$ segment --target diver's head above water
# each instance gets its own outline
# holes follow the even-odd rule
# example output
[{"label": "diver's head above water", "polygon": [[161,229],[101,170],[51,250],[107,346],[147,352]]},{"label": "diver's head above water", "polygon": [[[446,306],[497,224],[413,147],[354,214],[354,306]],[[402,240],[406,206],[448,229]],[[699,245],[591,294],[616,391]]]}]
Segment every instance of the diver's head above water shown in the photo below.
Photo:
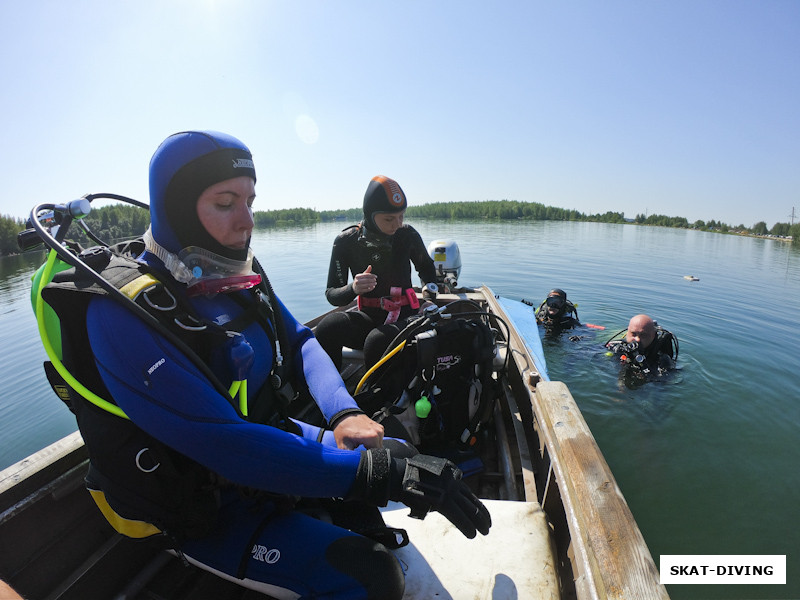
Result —
[{"label": "diver's head above water", "polygon": [[641,351],[646,351],[656,338],[656,328],[653,319],[647,315],[643,314],[639,314],[631,318],[626,334],[625,342],[629,343],[636,342]]},{"label": "diver's head above water", "polygon": [[561,288],[553,288],[548,294],[545,300],[548,315],[555,316],[564,312],[566,305],[567,294]]}]

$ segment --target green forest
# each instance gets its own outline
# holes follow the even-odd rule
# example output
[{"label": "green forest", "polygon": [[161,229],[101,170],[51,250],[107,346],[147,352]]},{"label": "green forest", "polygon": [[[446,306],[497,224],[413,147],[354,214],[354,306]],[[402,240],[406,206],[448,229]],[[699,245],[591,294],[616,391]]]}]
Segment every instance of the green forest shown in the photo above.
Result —
[{"label": "green forest", "polygon": [[[733,226],[714,220],[706,222],[700,220],[690,223],[683,217],[637,214],[634,220],[626,220],[623,213],[585,214],[577,211],[547,206],[539,203],[504,200],[475,202],[443,202],[408,207],[406,216],[411,219],[454,220],[546,220],[618,223],[632,223],[640,225],[683,228],[731,234],[788,237],[792,236],[793,244],[800,244],[800,223],[775,223],[770,229],[763,220],[748,228],[742,224]],[[88,228],[99,238],[105,240],[118,240],[141,235],[149,224],[149,215],[146,210],[126,204],[114,204],[95,209],[83,220]],[[356,223],[363,217],[361,207],[330,211],[318,211],[306,208],[254,212],[255,228],[262,228],[333,221]],[[0,255],[20,253],[16,235],[26,228],[25,220],[0,215]],[[86,247],[94,244],[81,228],[73,224],[68,237]]]}]

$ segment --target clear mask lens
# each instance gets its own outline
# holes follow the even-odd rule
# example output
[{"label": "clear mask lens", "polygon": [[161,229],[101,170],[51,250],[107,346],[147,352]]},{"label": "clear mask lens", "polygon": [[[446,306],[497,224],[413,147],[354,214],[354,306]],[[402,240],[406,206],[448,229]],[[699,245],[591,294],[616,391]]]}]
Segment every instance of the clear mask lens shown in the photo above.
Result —
[{"label": "clear mask lens", "polygon": [[262,277],[252,271],[253,252],[249,248],[247,259],[242,261],[226,258],[204,249],[197,247],[190,247],[181,251],[178,257],[192,275],[186,291],[189,296],[206,295],[230,292],[252,288],[260,283]]}]

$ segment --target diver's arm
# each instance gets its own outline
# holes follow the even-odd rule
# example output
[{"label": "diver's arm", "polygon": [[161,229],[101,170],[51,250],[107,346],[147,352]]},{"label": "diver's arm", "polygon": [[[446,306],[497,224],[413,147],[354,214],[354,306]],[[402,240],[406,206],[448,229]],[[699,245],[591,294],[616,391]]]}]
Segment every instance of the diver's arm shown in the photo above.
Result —
[{"label": "diver's arm", "polygon": [[341,235],[335,239],[332,249],[325,295],[329,303],[335,306],[344,306],[355,300],[356,294],[352,286],[349,282],[349,277],[350,265],[344,247],[347,239]]},{"label": "diver's arm", "polygon": [[543,301],[538,307],[535,311],[535,318],[537,323],[542,324],[544,321],[544,316],[545,314],[543,310],[547,301]]},{"label": "diver's arm", "polygon": [[338,450],[272,427],[247,422],[238,415],[229,398],[222,396],[192,362],[174,346],[122,306],[108,299],[98,298],[91,301],[87,314],[87,327],[92,348],[100,374],[113,399],[138,427],[176,450],[235,483],[278,493],[315,497],[336,497],[345,495],[355,479],[360,453]]},{"label": "diver's arm", "polygon": [[308,328],[296,321],[279,299],[279,305],[293,351],[295,365],[295,376],[304,379],[312,396],[336,436],[337,446],[352,449],[362,444],[366,447],[380,447],[384,428],[366,416],[348,392],[340,375],[327,353],[321,347]]}]

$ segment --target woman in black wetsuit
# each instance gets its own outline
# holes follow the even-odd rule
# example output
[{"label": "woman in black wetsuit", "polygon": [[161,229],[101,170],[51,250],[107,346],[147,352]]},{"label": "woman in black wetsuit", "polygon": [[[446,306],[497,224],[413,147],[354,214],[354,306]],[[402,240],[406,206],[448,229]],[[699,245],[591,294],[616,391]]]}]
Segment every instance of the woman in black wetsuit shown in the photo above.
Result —
[{"label": "woman in black wetsuit", "polygon": [[[377,362],[389,343],[402,328],[406,319],[419,311],[419,303],[412,288],[411,267],[413,263],[423,285],[436,282],[435,265],[427,252],[421,237],[413,227],[403,224],[407,202],[405,194],[397,182],[384,176],[375,176],[370,182],[364,197],[362,222],[343,230],[334,241],[325,296],[333,306],[344,306],[357,298],[359,310],[331,314],[316,327],[315,336],[337,366],[341,368],[343,346],[364,350],[367,369]],[[349,273],[353,274],[353,282],[349,282]]]}]

